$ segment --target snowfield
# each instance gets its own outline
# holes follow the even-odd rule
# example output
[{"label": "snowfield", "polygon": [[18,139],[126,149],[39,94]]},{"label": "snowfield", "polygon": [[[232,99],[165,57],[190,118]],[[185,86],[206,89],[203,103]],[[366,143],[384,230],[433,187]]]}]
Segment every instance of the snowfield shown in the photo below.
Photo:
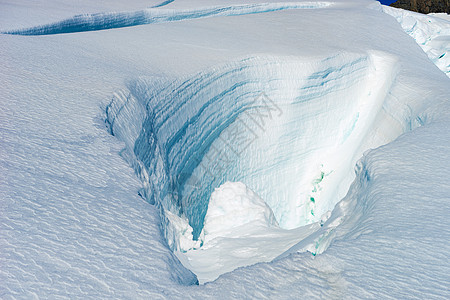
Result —
[{"label": "snowfield", "polygon": [[167,1],[43,1],[7,0],[0,3],[0,90],[0,299],[58,298],[125,298],[129,299],[234,298],[301,299],[305,298],[450,299],[450,183],[450,21],[392,8],[368,0],[304,1],[171,0]]}]

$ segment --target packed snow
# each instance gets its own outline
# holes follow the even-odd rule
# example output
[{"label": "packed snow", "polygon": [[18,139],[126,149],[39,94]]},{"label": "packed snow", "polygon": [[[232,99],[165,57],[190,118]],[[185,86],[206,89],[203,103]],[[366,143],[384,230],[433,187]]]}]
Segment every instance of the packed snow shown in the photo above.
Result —
[{"label": "packed snow", "polygon": [[0,191],[2,207],[0,233],[0,298],[262,298],[281,299],[304,298],[450,298],[450,220],[450,186],[447,179],[450,169],[450,23],[444,19],[382,6],[377,2],[356,0],[318,1],[140,1],[34,1],[5,1],[0,4],[1,103],[0,118]]}]

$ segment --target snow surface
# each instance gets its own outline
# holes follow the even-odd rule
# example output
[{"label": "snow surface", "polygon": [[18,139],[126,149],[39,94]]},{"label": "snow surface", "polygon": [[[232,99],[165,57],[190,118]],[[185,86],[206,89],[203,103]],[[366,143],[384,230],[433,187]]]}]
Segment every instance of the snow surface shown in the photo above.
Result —
[{"label": "snow surface", "polygon": [[[239,11],[233,16],[220,16],[107,30],[38,36],[0,35],[1,76],[0,161],[2,212],[0,216],[0,294],[2,298],[280,298],[450,298],[449,194],[450,79],[432,63],[448,73],[439,51],[448,56],[446,25],[429,17],[383,7],[371,1],[336,1],[326,7],[300,3],[245,1],[151,1],[69,2],[55,1],[5,1],[0,4],[0,31],[30,33],[21,28],[55,28],[56,22],[84,13],[104,21],[110,15],[126,16],[119,11],[177,13],[210,11],[210,7],[234,7]],[[296,8],[249,15],[246,7],[286,7]],[[240,130],[247,129],[240,142],[233,139]],[[239,155],[223,160],[239,149]]]}]

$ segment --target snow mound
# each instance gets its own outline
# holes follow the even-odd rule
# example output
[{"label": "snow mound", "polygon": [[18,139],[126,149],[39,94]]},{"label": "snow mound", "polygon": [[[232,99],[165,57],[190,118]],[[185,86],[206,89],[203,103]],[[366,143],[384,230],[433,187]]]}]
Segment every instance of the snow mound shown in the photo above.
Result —
[{"label": "snow mound", "polygon": [[242,235],[242,226],[261,227],[278,227],[278,224],[269,206],[256,194],[241,182],[226,182],[216,189],[211,195],[206,216],[205,217],[203,232],[205,236],[205,243],[209,240],[219,237],[223,237],[228,236],[232,237]]},{"label": "snow mound", "polygon": [[162,23],[212,17],[223,16],[235,16],[270,12],[293,9],[310,9],[323,8],[332,5],[332,2],[297,2],[275,3],[263,3],[221,6],[207,7],[192,9],[161,9],[157,8],[168,4],[172,1],[167,1],[152,8],[137,11],[127,12],[115,12],[77,15],[69,19],[54,23],[30,28],[9,31],[4,33],[10,34],[25,35],[44,35],[92,31],[135,26],[156,23]]},{"label": "snow mound", "polygon": [[184,253],[175,252],[181,263],[195,273],[200,284],[214,280],[223,274],[234,270],[239,267],[251,265],[260,262],[267,262],[272,260],[282,253],[309,236],[320,228],[318,223],[291,230],[284,230],[279,227],[271,209],[260,197],[241,182],[226,182],[213,192],[210,199],[204,227],[201,235],[203,243],[199,249],[188,251]]}]

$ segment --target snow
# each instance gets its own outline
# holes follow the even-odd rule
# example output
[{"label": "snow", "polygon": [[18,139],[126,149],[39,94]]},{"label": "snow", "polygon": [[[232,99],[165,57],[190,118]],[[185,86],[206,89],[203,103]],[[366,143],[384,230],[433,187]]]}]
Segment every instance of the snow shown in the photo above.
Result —
[{"label": "snow", "polygon": [[[116,95],[107,109],[109,123],[113,134],[126,142],[132,162],[143,181],[147,183],[145,194],[161,206],[163,218],[168,217],[162,227],[169,245],[174,250],[184,252],[198,250],[208,239],[207,229],[201,234],[210,203],[209,195],[226,180],[243,181],[271,207],[280,226],[285,229],[292,229],[319,221],[345,194],[354,177],[353,166],[365,150],[389,142],[402,132],[404,125],[395,132],[392,125],[372,135],[374,121],[390,123],[395,112],[382,113],[381,109],[396,73],[396,59],[382,52],[371,52],[367,55],[342,53],[314,61],[297,60],[290,57],[250,57],[169,83],[151,78],[130,85],[130,90]],[[288,247],[279,245],[270,257],[279,256]],[[239,214],[229,215],[230,223],[240,223]],[[228,270],[218,263],[217,267],[223,272]],[[225,223],[222,231],[232,230]],[[217,272],[205,281],[217,278]],[[243,214],[250,212],[240,205]],[[321,112],[322,107],[328,107],[327,112]],[[219,104],[222,108],[219,113],[216,108]],[[205,260],[205,254],[196,260]]]},{"label": "snow", "polygon": [[450,15],[445,13],[430,13],[427,15],[439,18],[450,21]]},{"label": "snow", "polygon": [[331,4],[327,2],[293,2],[291,3],[262,3],[224,6],[216,6],[186,10],[177,10],[153,9],[167,5],[163,3],[144,10],[129,12],[109,13],[87,14],[77,15],[72,18],[51,24],[34,27],[27,29],[7,31],[8,34],[32,35],[42,35],[68,33],[109,29],[134,26],[157,23],[162,23],[212,17],[221,16],[233,16],[260,13],[277,11],[291,9],[310,9],[326,7]]},{"label": "snow", "polygon": [[423,50],[427,54],[431,61],[450,77],[450,20],[441,16],[441,14],[433,15],[434,14],[425,15],[400,9],[396,9],[391,7],[383,6],[382,10],[387,13],[395,17],[402,27],[404,31],[410,35],[421,46]]},{"label": "snow", "polygon": [[[449,298],[449,184],[449,97],[447,21],[385,7],[371,1],[333,1],[321,6],[314,2],[210,1],[63,1],[3,1],[0,5],[0,32],[56,34],[31,36],[0,34],[1,83],[0,145],[0,190],[2,210],[0,217],[0,294],[2,298],[268,298],[287,299],[299,296],[311,298]],[[142,12],[148,13],[142,26],[121,27]],[[66,24],[79,29],[81,23],[92,31],[57,34]],[[180,17],[180,21],[148,24],[155,16]],[[208,18],[183,18],[179,16],[200,16],[207,11]],[[226,8],[222,15],[210,13],[219,7]]]},{"label": "snow", "polygon": [[279,253],[287,250],[294,245],[296,241],[302,240],[319,228],[319,223],[290,230],[284,230],[279,227],[269,206],[256,194],[241,182],[226,182],[213,192],[210,199],[202,233],[202,246],[196,251],[190,251],[183,253],[176,251],[177,256],[183,264],[195,273],[200,283],[203,283],[214,280],[222,274],[243,266],[251,265],[263,261],[272,261]]}]

